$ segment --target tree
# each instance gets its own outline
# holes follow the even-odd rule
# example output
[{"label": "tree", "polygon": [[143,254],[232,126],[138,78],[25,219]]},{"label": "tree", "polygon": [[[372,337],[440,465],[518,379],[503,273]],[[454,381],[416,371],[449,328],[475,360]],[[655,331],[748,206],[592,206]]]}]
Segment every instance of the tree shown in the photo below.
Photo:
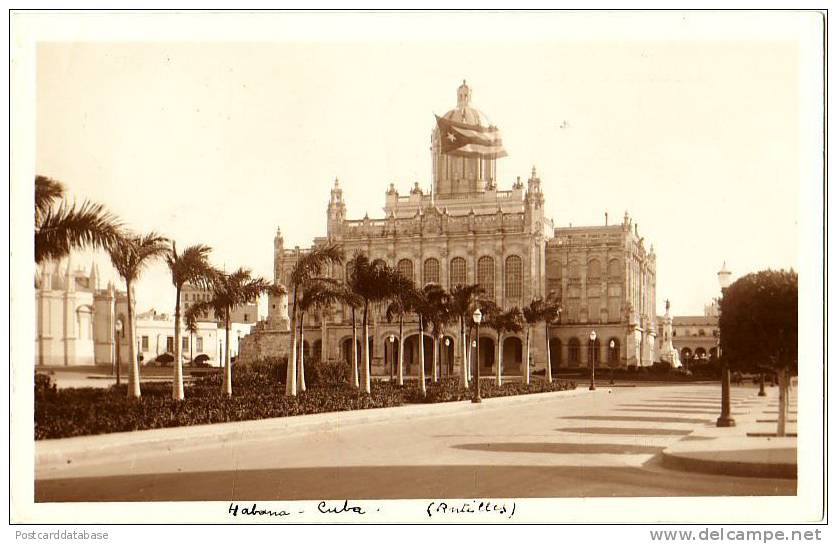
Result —
[{"label": "tree", "polygon": [[739,369],[770,369],[778,373],[780,384],[779,414],[777,429],[777,436],[784,436],[787,417],[788,376],[797,373],[798,321],[798,277],[796,272],[766,270],[741,277],[724,290],[720,305],[720,316],[719,323],[721,343],[721,355],[731,367]]},{"label": "tree", "polygon": [[39,264],[46,260],[63,258],[69,254],[71,250],[89,247],[110,250],[122,239],[122,226],[120,221],[100,204],[85,201],[78,207],[62,201],[56,209],[55,201],[62,199],[64,194],[64,188],[60,182],[44,176],[35,175],[35,199],[34,241],[35,263]]},{"label": "tree", "polygon": [[431,284],[422,289],[414,289],[410,295],[410,308],[416,315],[418,320],[419,362],[419,387],[423,396],[426,396],[426,379],[425,364],[424,335],[426,327],[433,312],[433,303],[431,302],[432,290],[435,286]]},{"label": "tree", "polygon": [[322,311],[330,307],[343,297],[342,285],[336,280],[329,278],[317,278],[309,281],[304,287],[302,296],[299,302],[299,346],[300,344],[298,370],[299,390],[303,393],[306,389],[304,366],[304,330],[304,318],[306,313],[313,311]]},{"label": "tree", "polygon": [[503,343],[505,335],[511,333],[518,333],[522,331],[522,325],[523,317],[519,308],[514,307],[505,311],[501,311],[493,316],[490,321],[497,334],[498,340],[498,362],[496,372],[496,385],[502,385],[503,362]]},{"label": "tree", "polygon": [[286,291],[282,286],[275,285],[260,277],[252,277],[249,269],[240,268],[231,274],[216,269],[211,272],[209,282],[211,294],[209,300],[199,302],[189,307],[188,312],[196,316],[211,309],[216,317],[224,322],[225,334],[224,377],[222,388],[222,393],[229,397],[232,395],[232,373],[230,359],[230,335],[231,321],[230,317],[233,310],[242,305],[254,302],[263,294],[281,295]]},{"label": "tree", "polygon": [[[529,301],[531,302],[522,309],[522,316],[526,326],[526,340],[524,352],[524,383],[528,385],[531,381],[530,376],[530,340],[532,327],[538,324],[541,320],[541,316],[543,312],[543,306],[544,302],[542,298],[537,297]],[[549,365],[546,369],[549,370]]]},{"label": "tree", "polygon": [[386,309],[386,318],[389,323],[397,314],[399,322],[399,344],[397,370],[397,384],[403,387],[403,367],[404,333],[403,328],[404,316],[409,310],[410,296],[415,288],[413,281],[407,278],[396,269],[387,267],[388,291],[390,302]]},{"label": "tree", "polygon": [[434,344],[432,375],[432,381],[436,383],[439,379],[439,353],[443,334],[446,326],[452,318],[450,310],[450,296],[444,288],[437,284],[427,284],[424,289],[424,293],[427,300],[429,313],[427,319],[431,325]]},{"label": "tree", "polygon": [[351,359],[352,371],[351,382],[353,387],[359,389],[358,346],[356,315],[356,309],[363,307],[363,299],[353,291],[353,290],[348,284],[344,284],[339,291],[339,302],[348,306],[351,310],[352,332],[352,352]]},{"label": "tree", "polygon": [[363,252],[356,252],[349,263],[352,269],[349,279],[349,285],[354,293],[363,301],[363,310],[362,325],[363,331],[362,354],[364,389],[366,393],[371,393],[371,365],[369,349],[369,308],[371,304],[386,300],[389,296],[388,283],[387,278],[389,274],[386,265],[379,261],[371,262]]},{"label": "tree", "polygon": [[465,324],[470,321],[473,309],[476,299],[482,292],[482,288],[477,284],[470,285],[458,285],[454,286],[450,293],[449,305],[451,315],[459,318],[460,330],[460,336],[462,351],[461,385],[465,388],[469,388],[468,377],[468,342],[465,332]]},{"label": "tree", "polygon": [[140,387],[134,314],[134,299],[133,286],[146,266],[155,259],[165,256],[169,249],[167,239],[156,233],[152,232],[145,235],[128,234],[111,245],[108,250],[111,262],[115,269],[125,282],[127,295],[127,320],[130,369],[129,374],[128,397],[138,398],[141,396]]},{"label": "tree", "polygon": [[548,383],[552,383],[551,351],[550,344],[550,324],[556,320],[560,313],[561,308],[557,298],[551,295],[543,301],[541,307],[540,320],[544,322],[545,328],[546,360],[546,368],[545,377]]},{"label": "tree", "polygon": [[189,332],[190,343],[189,341],[190,349],[190,363],[194,362],[193,350],[194,340],[194,336],[198,331],[197,316],[187,311],[184,317],[186,330]]},{"label": "tree", "polygon": [[206,288],[211,278],[212,268],[208,261],[208,256],[211,250],[207,245],[195,245],[187,247],[182,253],[177,253],[176,244],[173,240],[170,249],[165,257],[170,271],[176,295],[174,319],[174,374],[172,396],[175,400],[184,400],[183,374],[180,337],[181,323],[181,292],[184,284],[188,283]]},{"label": "tree", "polygon": [[343,260],[343,251],[338,245],[328,244],[314,247],[309,251],[303,254],[297,250],[297,260],[290,274],[290,286],[292,290],[291,311],[291,333],[288,338],[290,342],[286,381],[286,395],[295,396],[298,388],[297,355],[298,343],[296,328],[298,316],[298,303],[302,287],[315,278],[322,277],[329,264],[340,264]]}]

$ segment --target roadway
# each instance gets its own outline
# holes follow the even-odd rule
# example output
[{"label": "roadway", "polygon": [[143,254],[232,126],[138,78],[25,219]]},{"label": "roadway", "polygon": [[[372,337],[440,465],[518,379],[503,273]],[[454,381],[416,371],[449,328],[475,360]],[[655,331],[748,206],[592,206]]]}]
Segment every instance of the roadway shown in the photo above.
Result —
[{"label": "roadway", "polygon": [[[720,409],[718,384],[612,387],[603,384],[591,394],[525,404],[505,405],[486,402],[465,413],[354,425],[327,432],[285,435],[262,441],[198,444],[186,451],[161,451],[159,455],[113,461],[93,466],[72,467],[35,480],[36,502],[93,501],[157,501],[260,500],[536,497],[796,495],[796,480],[734,477],[682,472],[661,467],[660,452],[675,441],[690,439],[691,431],[713,425]],[[733,414],[746,410],[756,390],[751,386],[733,387]]]}]

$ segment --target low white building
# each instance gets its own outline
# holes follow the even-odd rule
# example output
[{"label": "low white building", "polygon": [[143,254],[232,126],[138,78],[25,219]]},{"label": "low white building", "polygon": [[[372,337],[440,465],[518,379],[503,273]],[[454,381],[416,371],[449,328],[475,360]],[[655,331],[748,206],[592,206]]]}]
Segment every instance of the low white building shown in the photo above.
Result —
[{"label": "low white building", "polygon": [[[111,281],[105,289],[100,286],[100,275],[95,264],[91,264],[89,272],[79,267],[74,268],[68,259],[66,263],[54,262],[45,264],[39,268],[35,280],[36,329],[35,342],[35,362],[37,366],[73,366],[112,365],[117,357],[124,366],[129,360],[127,321],[127,297],[125,292],[117,290]],[[174,316],[152,310],[135,315],[137,352],[142,365],[151,364],[165,354],[174,355]],[[225,329],[214,320],[198,321],[198,330],[191,335],[183,323],[181,327],[181,354],[184,363],[203,360],[212,366],[222,366],[225,342]],[[235,323],[231,324],[230,336],[231,358],[238,355],[240,340],[250,333],[253,323]],[[117,323],[122,323],[121,332],[116,334]]]}]

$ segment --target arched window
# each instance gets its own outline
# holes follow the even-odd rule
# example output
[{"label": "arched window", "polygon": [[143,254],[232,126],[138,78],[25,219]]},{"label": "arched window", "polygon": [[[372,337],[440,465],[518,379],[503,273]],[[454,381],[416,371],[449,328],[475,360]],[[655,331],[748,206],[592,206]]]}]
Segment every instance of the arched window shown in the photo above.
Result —
[{"label": "arched window", "polygon": [[607,362],[612,365],[619,363],[620,343],[617,338],[612,338],[608,341],[607,348]]},{"label": "arched window", "polygon": [[404,277],[410,280],[414,280],[413,264],[411,260],[407,259],[402,259],[398,261],[397,268],[398,272]]},{"label": "arched window", "polygon": [[455,257],[450,261],[449,280],[450,286],[451,288],[457,285],[465,285],[467,282],[467,271],[465,258],[460,257]]},{"label": "arched window", "polygon": [[505,265],[505,294],[506,298],[515,299],[520,299],[522,296],[522,287],[523,265],[521,257],[513,255],[506,258]]},{"label": "arched window", "polygon": [[620,263],[618,259],[611,259],[608,263],[608,275],[611,277],[619,277],[621,274],[621,268]]},{"label": "arched window", "polygon": [[440,268],[439,261],[434,258],[427,258],[424,263],[424,268],[423,275],[425,284],[431,283],[440,284]]},{"label": "arched window", "polygon": [[85,305],[79,307],[77,310],[77,324],[78,338],[84,340],[88,340],[93,338],[93,327],[92,310],[90,306]]},{"label": "arched window", "polygon": [[495,295],[494,286],[495,277],[494,276],[494,259],[489,256],[483,256],[478,260],[477,267],[477,282],[483,290],[484,295],[489,299],[494,299]]},{"label": "arched window", "polygon": [[594,258],[589,260],[587,266],[587,276],[590,278],[599,278],[601,275],[601,265],[599,260]]},{"label": "arched window", "polygon": [[568,362],[570,365],[577,366],[580,360],[580,344],[577,338],[574,337],[569,340],[568,345]]}]

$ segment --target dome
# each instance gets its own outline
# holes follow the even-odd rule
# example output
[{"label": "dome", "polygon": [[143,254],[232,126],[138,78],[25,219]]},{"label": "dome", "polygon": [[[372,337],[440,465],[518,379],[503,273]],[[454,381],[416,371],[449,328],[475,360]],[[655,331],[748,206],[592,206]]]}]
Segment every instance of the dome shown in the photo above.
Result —
[{"label": "dome", "polygon": [[457,91],[457,107],[444,114],[443,118],[453,121],[473,125],[478,125],[484,127],[488,127],[493,126],[486,115],[478,109],[474,108],[470,105],[471,91],[464,80],[462,84]]}]

